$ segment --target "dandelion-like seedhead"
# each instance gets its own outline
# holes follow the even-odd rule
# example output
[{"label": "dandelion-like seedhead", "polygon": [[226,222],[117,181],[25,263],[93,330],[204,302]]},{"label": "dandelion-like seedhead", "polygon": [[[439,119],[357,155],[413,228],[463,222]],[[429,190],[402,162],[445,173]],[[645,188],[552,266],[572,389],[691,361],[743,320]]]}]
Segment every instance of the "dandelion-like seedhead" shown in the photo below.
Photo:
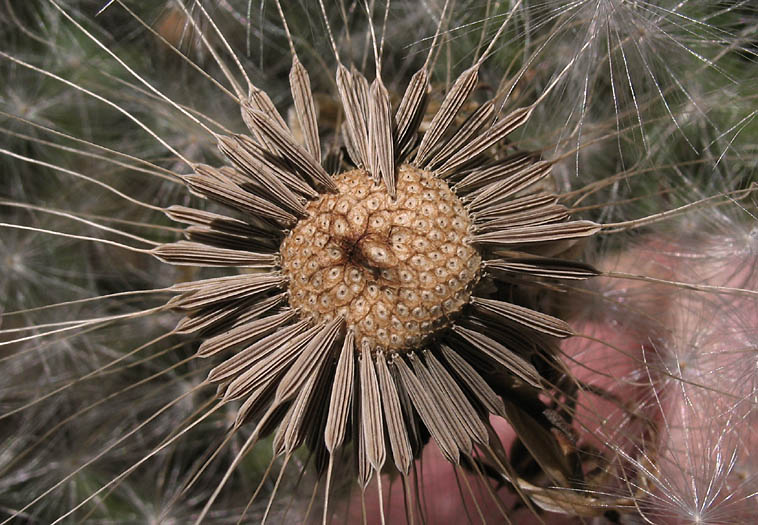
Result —
[{"label": "dandelion-like seedhead", "polygon": [[[330,177],[319,164],[319,133],[308,134],[304,145],[298,144],[263,92],[258,91],[241,105],[252,136],[219,137],[219,148],[233,164],[219,169],[200,165],[185,179],[193,191],[238,211],[240,219],[172,206],[168,216],[191,224],[185,240],[157,247],[152,253],[168,263],[204,266],[248,266],[266,271],[178,284],[170,305],[188,314],[178,327],[183,332],[203,331],[199,357],[233,354],[209,373],[208,381],[219,384],[221,399],[242,401],[236,421],[260,420],[240,454],[244,454],[263,429],[278,425],[273,450],[288,457],[305,442],[314,450],[319,473],[328,455],[328,479],[339,448],[351,442],[363,488],[391,455],[396,469],[406,478],[423,445],[418,429],[425,427],[450,463],[472,462],[476,446],[491,454],[489,414],[512,418],[496,393],[540,405],[539,395],[549,384],[537,367],[555,368],[556,351],[548,339],[571,336],[569,325],[554,317],[495,297],[504,287],[519,293],[513,276],[582,279],[596,274],[590,266],[542,256],[565,251],[565,243],[597,233],[599,226],[589,221],[568,221],[568,210],[553,195],[533,187],[550,174],[550,164],[518,151],[502,158],[487,156],[489,149],[528,120],[529,107],[496,120],[493,101],[484,104],[442,142],[443,137],[476,84],[479,64],[464,72],[446,96],[417,147],[414,143],[430,87],[425,67],[415,74],[393,119],[380,76],[371,84],[359,73],[339,65],[336,76],[347,126],[347,149],[356,167]],[[295,56],[290,77],[303,129],[317,130],[313,100],[306,71]],[[564,466],[559,478],[568,484],[571,473]],[[493,377],[504,374],[512,377],[493,386]]]},{"label": "dandelion-like seedhead", "polygon": [[[754,516],[752,457],[744,452],[755,388],[750,366],[755,320],[726,306],[737,297],[742,311],[754,303],[755,282],[743,276],[754,252],[739,234],[752,213],[749,135],[754,114],[743,64],[754,65],[749,7],[728,1],[715,11],[703,2],[489,2],[463,8],[454,2],[321,5],[172,2],[138,9],[127,2],[92,6],[46,0],[26,8],[8,3],[4,17],[15,27],[2,54],[14,86],[3,96],[7,171],[1,246],[12,276],[0,279],[5,299],[0,351],[9,376],[0,419],[18,426],[0,463],[9,519],[238,522],[248,520],[415,521],[596,519],[715,520]],[[674,241],[647,241],[673,223],[682,231],[720,232],[727,250],[676,248]],[[727,207],[742,214],[705,227],[695,213],[716,215]],[[742,369],[738,387],[711,378]],[[696,329],[703,318],[721,319],[722,331]],[[725,94],[735,99],[724,112],[713,101]],[[633,244],[628,232],[642,229],[649,233]],[[706,410],[711,426],[703,425],[694,403]]]}]

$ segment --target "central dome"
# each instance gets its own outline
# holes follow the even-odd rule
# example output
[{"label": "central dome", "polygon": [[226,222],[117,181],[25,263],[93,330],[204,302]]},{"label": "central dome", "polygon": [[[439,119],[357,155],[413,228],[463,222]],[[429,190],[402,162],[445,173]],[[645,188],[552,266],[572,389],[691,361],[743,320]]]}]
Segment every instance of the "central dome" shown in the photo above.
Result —
[{"label": "central dome", "polygon": [[471,224],[463,204],[444,182],[430,172],[405,164],[398,167],[396,198],[391,198],[383,184],[375,184],[370,174],[359,168],[334,177],[338,192],[325,194],[307,205],[308,217],[300,220],[283,242],[281,252],[283,273],[289,279],[290,305],[317,323],[330,320],[339,315],[345,318],[347,327],[354,329],[359,349],[401,351],[413,348],[440,329],[449,326],[450,320],[469,300],[471,290],[478,280],[481,259],[476,250],[465,241]]}]

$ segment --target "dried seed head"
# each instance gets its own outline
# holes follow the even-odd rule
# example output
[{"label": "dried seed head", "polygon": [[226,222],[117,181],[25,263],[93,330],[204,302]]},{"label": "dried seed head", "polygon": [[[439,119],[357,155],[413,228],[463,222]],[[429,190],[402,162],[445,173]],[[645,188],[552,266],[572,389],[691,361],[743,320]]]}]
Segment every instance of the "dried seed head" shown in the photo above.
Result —
[{"label": "dried seed head", "polygon": [[281,248],[283,274],[289,278],[290,303],[317,323],[341,314],[355,331],[358,349],[368,342],[369,348],[396,351],[410,350],[437,331],[448,327],[451,320],[469,300],[471,290],[478,280],[481,259],[476,250],[465,241],[471,223],[463,204],[444,182],[427,171],[406,164],[399,167],[396,199],[391,198],[383,184],[377,186],[369,174],[359,169],[346,172],[336,177],[337,193],[324,195],[307,206],[309,217],[301,220],[284,241]]}]

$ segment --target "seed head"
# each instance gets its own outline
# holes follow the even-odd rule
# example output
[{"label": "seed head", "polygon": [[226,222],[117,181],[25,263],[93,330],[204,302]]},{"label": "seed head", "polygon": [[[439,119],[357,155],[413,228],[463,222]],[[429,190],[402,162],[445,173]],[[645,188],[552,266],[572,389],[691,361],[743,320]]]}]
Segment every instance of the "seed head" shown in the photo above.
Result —
[{"label": "seed head", "polygon": [[[510,300],[522,278],[585,279],[597,273],[586,265],[538,255],[545,250],[556,255],[577,239],[595,234],[600,226],[588,221],[570,221],[568,210],[537,184],[550,174],[551,164],[530,153],[490,156],[490,150],[529,118],[531,108],[519,108],[495,119],[492,100],[456,130],[450,129],[461,106],[477,82],[477,67],[465,71],[451,89],[419,143],[418,128],[429,86],[425,70],[414,75],[391,126],[387,94],[378,79],[369,87],[364,75],[338,65],[337,82],[346,121],[345,148],[350,158],[342,173],[331,177],[319,160],[316,132],[308,145],[299,144],[262,90],[241,105],[251,136],[219,137],[219,148],[232,164],[223,167],[199,166],[185,179],[193,191],[236,211],[238,218],[175,206],[168,211],[173,219],[190,224],[185,240],[157,247],[152,252],[167,263],[203,266],[246,266],[265,271],[178,284],[170,306],[188,314],[177,329],[183,332],[204,331],[198,357],[228,356],[208,374],[207,382],[217,384],[222,401],[241,400],[236,425],[258,420],[251,441],[277,427],[273,442],[277,454],[291,454],[305,442],[316,453],[318,473],[326,473],[350,450],[356,455],[357,480],[364,489],[389,458],[406,478],[426,442],[419,432],[422,424],[448,461],[457,465],[489,442],[488,415],[479,408],[511,420],[526,417],[517,404],[497,400],[503,376],[526,386],[523,394],[536,403],[547,382],[537,365],[555,355],[554,340],[573,334],[566,322]],[[293,60],[296,96],[309,101],[305,70]],[[565,465],[553,465],[564,484],[571,476]],[[315,115],[305,106],[301,117],[316,129]]]}]

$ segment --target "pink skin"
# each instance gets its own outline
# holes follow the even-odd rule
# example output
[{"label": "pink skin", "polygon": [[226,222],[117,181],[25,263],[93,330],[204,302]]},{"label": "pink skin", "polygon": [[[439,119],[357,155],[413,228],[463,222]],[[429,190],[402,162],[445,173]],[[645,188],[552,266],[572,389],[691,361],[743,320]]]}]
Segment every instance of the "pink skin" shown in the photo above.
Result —
[{"label": "pink skin", "polygon": [[[615,278],[597,278],[589,284],[597,299],[571,323],[578,335],[563,342],[564,361],[579,382],[609,391],[615,398],[610,400],[582,390],[579,394],[575,427],[579,444],[605,452],[622,451],[647,469],[654,458],[659,472],[651,479],[624,460],[620,460],[630,481],[645,488],[636,492],[646,518],[655,523],[693,523],[705,517],[705,522],[734,523],[758,515],[758,504],[747,496],[758,489],[755,478],[758,456],[749,452],[758,448],[758,418],[754,409],[758,375],[754,346],[758,340],[758,311],[755,298],[688,291],[665,284]],[[607,257],[597,265],[603,270],[643,275],[658,279],[756,290],[755,256],[725,251],[716,238],[683,242],[646,241],[624,254]],[[471,489],[461,480],[460,490],[454,470],[434,444],[428,445],[415,467],[422,472],[421,497],[427,524],[481,522],[469,490],[473,491],[486,523],[505,523],[503,516],[477,475],[467,475]],[[385,475],[382,480],[386,524],[406,523],[402,483]],[[519,497],[502,487],[497,494],[512,523],[540,523],[531,510],[522,506],[513,511]],[[367,524],[381,523],[375,481],[368,486],[365,499]],[[507,422],[495,417],[491,420],[507,452],[516,437]],[[581,519],[553,513],[540,513],[540,520],[548,525],[582,523]],[[629,490],[618,478],[607,478],[609,491]],[[356,498],[350,522],[361,523],[360,501]],[[717,471],[715,465],[733,456],[733,468]]]},{"label": "pink skin", "polygon": [[[459,472],[460,490],[453,466],[443,456],[433,443],[424,449],[421,459],[416,461],[416,468],[421,470],[422,482],[421,506],[424,510],[425,524],[453,524],[478,523],[482,522],[471,494],[473,492],[479,508],[486,523],[505,523],[505,518],[477,475],[467,474],[468,487]],[[407,523],[405,508],[403,502],[403,487],[399,478],[392,482],[386,474],[382,480],[384,487],[383,493],[385,514],[385,522],[389,524],[398,524]],[[516,511],[510,510],[520,501],[517,496],[506,489],[500,489],[497,493],[500,506],[506,510],[509,519],[514,523],[534,523],[534,515],[527,508],[520,508]],[[376,484],[373,480],[367,489],[365,499],[367,523],[372,525],[381,523]],[[511,444],[515,438],[515,434],[509,425],[502,419],[492,417],[492,424],[504,444]],[[573,524],[581,521],[556,514],[548,513],[541,516],[545,524]],[[357,497],[349,523],[361,523],[360,501]],[[415,523],[421,523],[416,512]]]},{"label": "pink skin", "polygon": [[[587,394],[581,394],[577,420],[587,425],[581,439],[602,449],[604,440],[640,462],[626,469],[636,487],[644,517],[653,523],[749,523],[758,517],[758,503],[751,496],[758,488],[755,476],[758,457],[750,452],[758,449],[758,417],[754,408],[758,389],[758,361],[755,350],[758,343],[758,313],[755,296],[717,294],[712,291],[691,291],[667,284],[617,279],[599,279],[596,283],[605,294],[623,298],[623,308],[593,316],[586,322],[573,324],[578,333],[589,335],[605,344],[577,337],[566,341],[563,348],[567,355],[588,367],[572,365],[572,372],[587,383],[602,387],[634,407],[639,418],[630,419],[615,404]],[[747,247],[721,237],[701,235],[695,238],[647,240],[625,254],[604,260],[599,266],[604,270],[649,276],[656,279],[756,291],[756,258]],[[653,469],[650,475],[640,474],[640,469]]]},{"label": "pink skin", "polygon": [[[671,334],[661,343],[660,365],[669,376],[661,379],[661,402],[658,408],[661,424],[658,436],[659,475],[653,480],[651,491],[654,495],[649,514],[664,523],[750,523],[758,517],[758,503],[753,495],[758,488],[758,481],[755,477],[758,458],[752,451],[758,450],[756,399],[758,391],[758,310],[754,296],[717,294],[697,292],[677,293],[670,309]],[[701,240],[698,252],[677,246],[678,252],[672,260],[679,263],[677,279],[688,282],[737,289],[756,290],[756,258],[747,245],[739,245],[740,236],[730,239],[712,237]],[[693,261],[691,256],[703,253],[713,256]]]}]

